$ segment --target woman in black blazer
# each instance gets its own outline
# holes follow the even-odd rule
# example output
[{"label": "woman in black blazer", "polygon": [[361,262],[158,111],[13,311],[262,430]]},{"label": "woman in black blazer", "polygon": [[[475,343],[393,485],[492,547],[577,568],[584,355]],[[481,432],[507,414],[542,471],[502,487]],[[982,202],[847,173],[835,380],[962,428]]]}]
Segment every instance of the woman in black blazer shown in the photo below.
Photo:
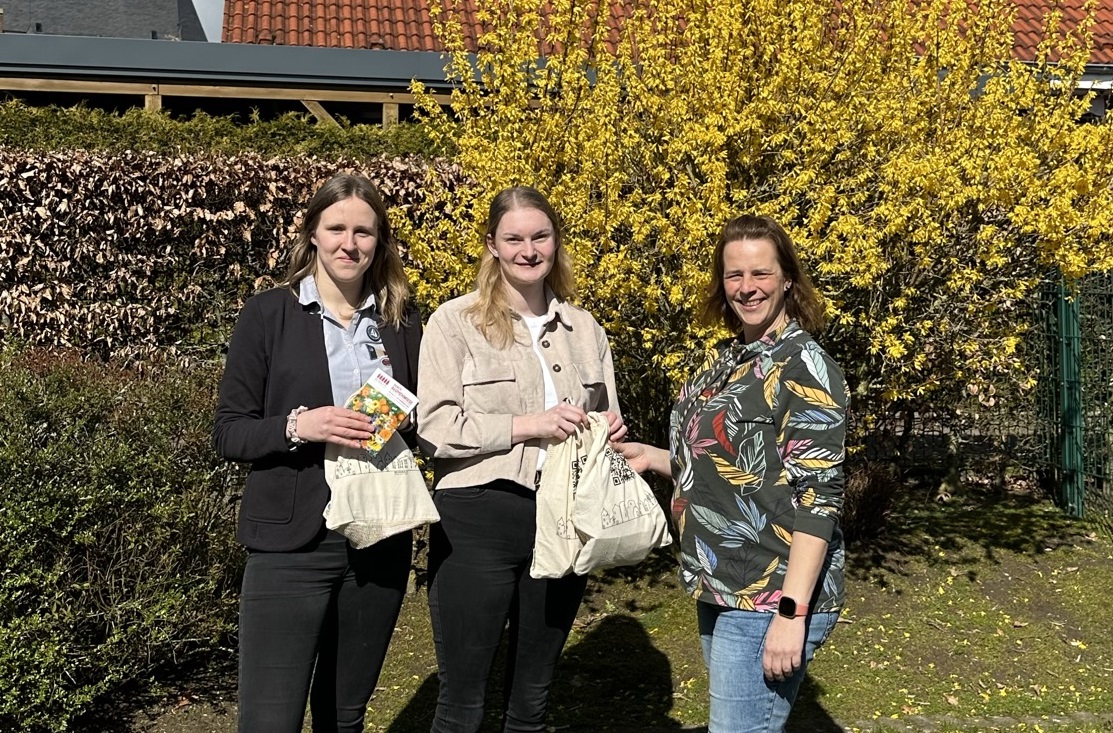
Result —
[{"label": "woman in black blazer", "polygon": [[[379,368],[415,393],[421,326],[381,196],[367,178],[342,173],[327,181],[311,199],[292,250],[287,278],[278,287],[249,298],[240,314],[229,347],[213,432],[216,449],[226,459],[251,463],[239,513],[237,538],[249,549],[241,595],[239,641],[239,732],[298,733],[309,697],[314,731],[362,732],[366,706],[377,681],[405,591],[412,553],[412,533],[398,534],[363,550],[354,550],[341,535],[325,528],[323,514],[330,495],[324,472],[325,443],[356,447],[372,433],[369,417],[341,406]],[[413,426],[403,436],[413,446]]]}]

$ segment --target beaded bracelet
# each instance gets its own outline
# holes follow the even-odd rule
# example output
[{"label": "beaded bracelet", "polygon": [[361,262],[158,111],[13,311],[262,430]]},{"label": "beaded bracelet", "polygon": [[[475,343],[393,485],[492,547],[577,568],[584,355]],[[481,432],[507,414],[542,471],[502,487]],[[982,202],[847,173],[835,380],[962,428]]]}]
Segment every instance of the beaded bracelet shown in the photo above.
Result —
[{"label": "beaded bracelet", "polygon": [[300,406],[291,410],[286,420],[285,436],[289,444],[294,448],[309,441],[307,441],[299,437],[297,433],[297,419],[299,414],[306,412],[308,408],[304,406]]}]

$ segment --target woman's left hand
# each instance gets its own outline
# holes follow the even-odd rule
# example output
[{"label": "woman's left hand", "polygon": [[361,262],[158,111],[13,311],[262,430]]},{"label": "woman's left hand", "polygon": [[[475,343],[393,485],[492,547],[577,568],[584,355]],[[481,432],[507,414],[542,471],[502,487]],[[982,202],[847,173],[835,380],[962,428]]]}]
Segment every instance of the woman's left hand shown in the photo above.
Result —
[{"label": "woman's left hand", "polygon": [[799,669],[802,663],[806,628],[804,616],[789,619],[775,613],[766,633],[762,663],[764,675],[767,680],[778,682],[786,680]]},{"label": "woman's left hand", "polygon": [[609,411],[603,411],[601,414],[607,419],[609,430],[609,441],[613,443],[622,441],[626,436],[628,429],[621,416],[616,413]]}]

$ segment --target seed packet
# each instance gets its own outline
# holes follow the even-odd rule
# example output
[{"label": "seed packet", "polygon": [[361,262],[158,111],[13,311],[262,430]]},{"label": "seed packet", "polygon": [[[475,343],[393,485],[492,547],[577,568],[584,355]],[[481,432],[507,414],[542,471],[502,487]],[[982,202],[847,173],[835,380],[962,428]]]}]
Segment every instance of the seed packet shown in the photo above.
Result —
[{"label": "seed packet", "polygon": [[374,454],[387,444],[418,403],[418,399],[400,383],[380,369],[375,371],[363,386],[347,400],[345,407],[362,413],[371,417],[374,434],[360,444],[370,453]]}]

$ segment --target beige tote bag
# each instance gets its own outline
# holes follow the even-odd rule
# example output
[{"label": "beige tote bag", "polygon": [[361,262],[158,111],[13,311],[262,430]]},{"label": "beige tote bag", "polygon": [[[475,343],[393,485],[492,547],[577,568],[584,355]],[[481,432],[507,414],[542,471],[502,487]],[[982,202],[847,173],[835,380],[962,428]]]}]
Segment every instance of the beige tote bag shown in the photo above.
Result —
[{"label": "beige tote bag", "polygon": [[571,573],[582,545],[573,523],[574,502],[580,473],[586,458],[586,446],[582,439],[583,430],[548,448],[542,471],[536,498],[536,532],[530,575],[534,578],[559,578]]},{"label": "beige tote bag", "polygon": [[576,492],[573,521],[583,545],[575,560],[574,571],[582,576],[594,570],[640,563],[654,548],[667,546],[672,542],[664,512],[646,481],[630,468],[625,458],[609,447],[607,438],[609,429],[605,415],[589,412],[591,445]]},{"label": "beige tote bag", "polygon": [[327,527],[345,536],[355,549],[362,549],[388,537],[440,519],[421,472],[410,449],[399,434],[395,433],[378,452],[326,444],[325,475],[331,491],[331,498],[324,512]]}]

